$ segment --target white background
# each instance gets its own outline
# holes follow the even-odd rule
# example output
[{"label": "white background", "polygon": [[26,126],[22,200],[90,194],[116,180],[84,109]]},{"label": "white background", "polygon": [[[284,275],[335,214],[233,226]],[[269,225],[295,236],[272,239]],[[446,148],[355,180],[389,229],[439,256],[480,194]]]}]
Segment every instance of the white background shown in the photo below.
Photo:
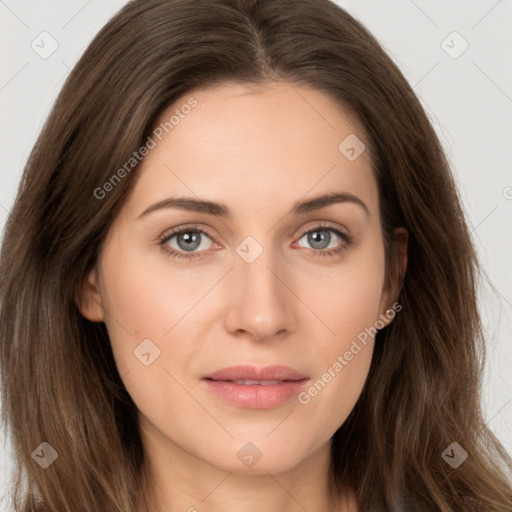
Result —
[{"label": "white background", "polygon": [[[510,263],[512,252],[512,172],[510,152],[512,142],[512,0],[460,0],[448,2],[440,0],[342,0],[337,2],[363,22],[377,37],[394,58],[420,98],[441,137],[454,169],[471,225],[472,233],[487,275],[481,286],[481,307],[488,339],[488,358],[484,386],[485,410],[487,422],[512,454],[512,267]],[[0,68],[0,225],[2,229],[12,204],[23,166],[64,79],[95,34],[126,1],[72,0],[0,0],[0,47],[2,64]],[[30,46],[45,30],[58,42],[58,49],[44,60]],[[11,450],[7,440],[1,439],[5,444],[0,456],[0,499],[11,472]],[[464,47],[464,39],[470,46],[458,58],[452,58],[444,49],[455,55]],[[451,35],[455,30],[462,37]]]}]

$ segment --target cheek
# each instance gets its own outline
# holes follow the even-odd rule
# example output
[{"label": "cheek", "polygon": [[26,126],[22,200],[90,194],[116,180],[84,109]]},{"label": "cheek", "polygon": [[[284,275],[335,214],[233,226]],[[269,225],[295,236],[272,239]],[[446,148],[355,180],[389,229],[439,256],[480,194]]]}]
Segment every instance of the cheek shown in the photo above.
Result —
[{"label": "cheek", "polygon": [[367,250],[358,252],[327,273],[322,270],[304,281],[308,283],[308,305],[322,321],[323,325],[319,326],[326,335],[315,337],[315,345],[314,358],[317,362],[315,378],[310,386],[299,400],[316,417],[323,417],[332,429],[336,429],[348,416],[359,397],[369,372],[373,350],[376,322],[379,318],[384,278],[384,256],[382,247],[376,244]]},{"label": "cheek", "polygon": [[154,336],[158,338],[165,337],[174,326],[192,310],[202,299],[209,290],[214,287],[226,271],[226,268],[212,267],[199,269],[190,264],[179,265],[169,260],[163,250],[155,248],[155,253],[132,247],[126,241],[125,245],[129,254],[123,254],[115,248],[104,258],[106,303],[113,316],[131,333],[136,336]]},{"label": "cheek", "polygon": [[325,347],[328,352],[330,347],[337,350],[342,350],[347,340],[354,338],[366,328],[373,326],[379,318],[385,276],[383,247],[377,241],[346,254],[346,257],[341,259],[339,264],[326,267],[318,266],[312,271],[302,273],[303,277],[297,280],[301,296],[305,297],[307,304],[315,315],[324,322],[331,334],[326,341]]},{"label": "cheek", "polygon": [[[105,252],[102,264],[104,288],[102,300],[107,313],[106,323],[114,355],[121,374],[131,369],[136,364],[141,365],[141,361],[135,358],[134,351],[144,342],[154,358],[157,352],[163,349],[164,333],[172,327],[173,315],[169,308],[170,296],[165,289],[154,277],[153,271],[136,251],[120,251],[123,243],[111,245]],[[150,344],[143,340],[151,340]]]},{"label": "cheek", "polygon": [[136,250],[120,251],[120,244],[110,246],[110,251],[106,251],[102,266],[104,278],[104,302],[107,312],[107,327],[116,365],[128,391],[142,412],[148,407],[154,407],[161,400],[162,390],[173,391],[181,401],[183,392],[173,377],[182,380],[178,373],[182,372],[196,356],[198,346],[190,340],[201,340],[201,299],[214,284],[219,281],[219,277],[212,272],[195,275],[184,267],[171,272],[165,254],[155,263],[145,254]]},{"label": "cheek", "polygon": [[[327,430],[336,430],[345,420],[353,408],[361,393],[368,375],[374,347],[374,339],[364,331],[360,330],[360,325],[354,322],[350,325],[346,325],[346,330],[342,331],[335,341],[330,343],[322,342],[319,338],[314,357],[317,363],[309,385],[298,398],[299,403],[307,408],[311,417],[322,418]],[[360,335],[364,333],[364,338]]]}]

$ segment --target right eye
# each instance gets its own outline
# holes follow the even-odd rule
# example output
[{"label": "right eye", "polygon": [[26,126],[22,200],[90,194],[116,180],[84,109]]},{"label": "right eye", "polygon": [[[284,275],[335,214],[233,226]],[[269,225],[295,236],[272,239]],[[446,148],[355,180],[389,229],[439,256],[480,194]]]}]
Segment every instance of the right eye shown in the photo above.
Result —
[{"label": "right eye", "polygon": [[209,235],[203,230],[199,228],[191,226],[183,226],[185,227],[174,228],[171,232],[167,232],[159,241],[164,251],[170,256],[179,259],[191,260],[191,259],[203,257],[203,254],[196,253],[205,253],[209,248],[204,246],[204,238],[211,239]]}]

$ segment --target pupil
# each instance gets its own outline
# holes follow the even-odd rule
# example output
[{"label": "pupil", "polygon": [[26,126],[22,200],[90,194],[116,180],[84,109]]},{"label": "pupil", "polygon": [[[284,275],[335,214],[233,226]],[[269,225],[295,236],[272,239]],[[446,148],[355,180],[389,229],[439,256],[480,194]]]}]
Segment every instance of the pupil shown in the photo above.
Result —
[{"label": "pupil", "polygon": [[[178,244],[182,249],[187,250],[192,250],[196,249],[199,245],[199,233],[187,232],[185,233],[181,233],[178,237]],[[184,241],[185,245],[183,247],[180,241]]]},{"label": "pupil", "polygon": [[308,242],[310,243],[312,247],[321,249],[326,247],[329,243],[330,239],[330,233],[326,230],[321,231],[315,231],[310,234]]}]

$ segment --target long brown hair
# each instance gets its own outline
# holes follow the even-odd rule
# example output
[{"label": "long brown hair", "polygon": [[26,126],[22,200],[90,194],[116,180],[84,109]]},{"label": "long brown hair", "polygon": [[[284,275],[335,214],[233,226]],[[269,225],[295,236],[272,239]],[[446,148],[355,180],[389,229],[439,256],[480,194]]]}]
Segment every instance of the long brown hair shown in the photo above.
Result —
[{"label": "long brown hair", "polygon": [[[274,80],[315,87],[354,115],[366,132],[380,192],[380,205],[388,268],[392,272],[390,242],[394,227],[403,226],[409,231],[408,266],[399,298],[403,309],[391,324],[378,332],[369,376],[355,408],[333,437],[331,475],[334,491],[348,485],[355,491],[361,511],[392,512],[400,499],[412,510],[509,512],[512,508],[511,458],[486,425],[482,414],[480,390],[485,348],[477,306],[476,285],[479,270],[474,249],[447,160],[426,114],[403,75],[369,32],[344,10],[327,0],[131,0],[94,39],[69,76],[28,159],[6,228],[0,258],[0,338],[4,429],[9,429],[16,456],[13,501],[16,510],[136,512],[142,508],[148,489],[136,407],[124,387],[114,361],[105,325],[87,321],[77,309],[82,283],[96,262],[99,249],[134,182],[136,167],[113,185],[100,201],[95,193],[146,141],[160,113],[179,98],[193,90],[225,82],[260,84]],[[455,470],[440,455],[455,441],[468,453],[468,458]],[[59,456],[46,470],[35,463],[33,453],[46,441]]]}]

